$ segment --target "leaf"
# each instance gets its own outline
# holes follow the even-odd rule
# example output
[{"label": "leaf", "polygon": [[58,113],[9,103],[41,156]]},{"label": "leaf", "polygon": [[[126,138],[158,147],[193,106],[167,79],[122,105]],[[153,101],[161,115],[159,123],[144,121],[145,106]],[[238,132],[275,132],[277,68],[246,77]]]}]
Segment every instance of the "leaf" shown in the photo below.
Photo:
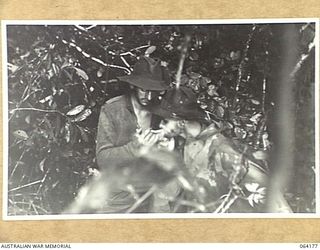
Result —
[{"label": "leaf", "polygon": [[48,96],[38,101],[43,104],[43,103],[48,102],[49,102],[49,106],[51,102],[52,104],[53,98],[53,96],[51,95]]},{"label": "leaf", "polygon": [[19,68],[19,67],[10,63],[7,63],[8,67],[7,66],[8,70],[9,70],[13,73],[15,73]]},{"label": "leaf", "polygon": [[246,183],[245,186],[248,191],[252,193],[258,192],[257,191],[259,187],[259,184],[257,183]]},{"label": "leaf", "polygon": [[253,123],[257,124],[262,116],[262,114],[260,113],[258,113],[256,114],[250,118],[250,121],[255,122]]},{"label": "leaf", "polygon": [[54,63],[52,63],[52,68],[54,72],[55,75],[58,75],[60,70],[58,66]]},{"label": "leaf", "polygon": [[180,81],[181,85],[186,85],[188,83],[189,77],[187,75],[183,74],[182,76],[181,74],[181,80]]},{"label": "leaf", "polygon": [[271,145],[271,143],[268,138],[268,134],[266,131],[264,134],[263,132],[262,139],[263,145],[265,149],[269,148]]},{"label": "leaf", "polygon": [[18,131],[14,131],[13,134],[16,138],[24,140],[27,140],[29,137],[27,133],[25,131],[21,130],[16,130]]},{"label": "leaf", "polygon": [[262,195],[265,195],[267,190],[267,188],[266,187],[262,187],[258,189],[257,192]]},{"label": "leaf", "polygon": [[85,105],[79,105],[77,106],[72,109],[68,111],[66,115],[70,116],[74,116],[79,114],[80,113],[85,109]]},{"label": "leaf", "polygon": [[65,125],[66,134],[65,132],[65,139],[68,144],[70,141],[71,133],[70,129],[70,125],[71,124],[67,123]]},{"label": "leaf", "polygon": [[64,157],[69,158],[73,156],[73,151],[71,150],[67,151],[69,150],[65,151],[63,151],[62,154]]},{"label": "leaf", "polygon": [[71,76],[70,72],[67,71],[67,67],[63,68],[60,68],[64,70],[63,71],[69,80],[72,80],[72,74]]},{"label": "leaf", "polygon": [[46,63],[47,63],[46,68],[48,70],[52,69],[51,68],[52,59],[50,54],[48,53],[46,58],[43,60],[47,60]]},{"label": "leaf", "polygon": [[224,107],[218,106],[216,110],[217,111],[217,115],[222,118],[223,117],[225,112],[223,108]]},{"label": "leaf", "polygon": [[30,115],[27,115],[25,119],[25,122],[28,124],[30,124],[31,119]]},{"label": "leaf", "polygon": [[182,187],[186,189],[186,190],[193,191],[194,189],[193,187],[187,179],[182,175],[178,175],[177,178],[177,179],[182,186]]},{"label": "leaf", "polygon": [[252,208],[253,206],[254,208],[254,200],[253,202],[254,198],[254,194],[250,194],[248,197],[248,201]]},{"label": "leaf", "polygon": [[196,72],[191,72],[188,74],[191,79],[200,79],[201,78],[201,74],[195,73]]},{"label": "leaf", "polygon": [[92,114],[92,113],[91,109],[87,109],[85,110],[76,117],[73,119],[71,120],[74,122],[79,122],[84,120]]},{"label": "leaf", "polygon": [[190,51],[189,59],[192,61],[196,61],[200,58],[199,57],[198,53],[197,53],[193,51],[191,53]]},{"label": "leaf", "polygon": [[79,126],[78,127],[79,131],[80,129],[81,136],[85,142],[89,142],[89,138],[86,131],[85,130],[85,129]]},{"label": "leaf", "polygon": [[230,55],[230,59],[232,60],[236,60],[240,58],[240,51],[235,51],[237,52],[231,51]]},{"label": "leaf", "polygon": [[260,102],[258,100],[252,99],[251,98],[251,102],[255,105],[260,105]]},{"label": "leaf", "polygon": [[149,56],[151,54],[156,50],[156,46],[150,46],[145,52],[145,56]]},{"label": "leaf", "polygon": [[213,67],[216,69],[220,68],[224,66],[224,60],[220,58],[214,58],[214,62]]},{"label": "leaf", "polygon": [[200,79],[200,83],[201,87],[206,88],[208,87],[208,83],[210,83],[211,82],[209,78],[205,77],[201,77]]},{"label": "leaf", "polygon": [[234,131],[237,137],[243,139],[245,139],[247,135],[247,133],[244,129],[237,127],[235,127]]},{"label": "leaf", "polygon": [[89,78],[86,72],[83,70],[79,68],[75,67],[72,67],[76,70],[76,74],[83,78],[85,80],[89,80]]},{"label": "leaf", "polygon": [[103,76],[104,70],[101,66],[97,72],[97,77],[100,78]]},{"label": "leaf", "polygon": [[44,172],[44,165],[47,158],[44,158],[39,164],[39,169],[42,171],[40,172]]},{"label": "leaf", "polygon": [[70,135],[71,133],[70,138],[70,142],[72,145],[79,141],[79,131],[75,125],[71,124],[70,127],[70,133],[71,131]]},{"label": "leaf", "polygon": [[262,151],[257,151],[252,154],[253,155],[255,159],[260,160],[267,160],[268,156],[268,154],[266,152]]}]

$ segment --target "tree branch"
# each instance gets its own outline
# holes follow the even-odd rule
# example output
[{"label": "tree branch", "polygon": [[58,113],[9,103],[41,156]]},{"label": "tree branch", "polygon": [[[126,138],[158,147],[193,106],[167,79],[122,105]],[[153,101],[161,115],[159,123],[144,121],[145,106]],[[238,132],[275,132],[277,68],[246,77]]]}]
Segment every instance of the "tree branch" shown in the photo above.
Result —
[{"label": "tree branch", "polygon": [[183,67],[187,52],[188,48],[188,46],[191,40],[191,36],[186,34],[185,39],[181,52],[181,55],[177,72],[176,77],[176,88],[178,89],[180,86],[181,82],[181,78]]},{"label": "tree branch", "polygon": [[131,73],[130,69],[121,66],[105,63],[107,62],[102,61],[102,60],[92,56],[86,52],[80,47],[74,43],[73,42],[69,42],[63,39],[62,38],[62,42],[67,45],[71,47],[76,48],[76,50],[82,54],[83,56],[92,60],[103,66],[113,68],[120,69],[125,71],[129,74]]},{"label": "tree branch", "polygon": [[34,111],[38,112],[53,113],[57,113],[63,116],[63,117],[67,117],[66,115],[61,112],[57,110],[46,110],[35,108],[17,108],[12,110],[9,112],[13,114],[17,111]]}]

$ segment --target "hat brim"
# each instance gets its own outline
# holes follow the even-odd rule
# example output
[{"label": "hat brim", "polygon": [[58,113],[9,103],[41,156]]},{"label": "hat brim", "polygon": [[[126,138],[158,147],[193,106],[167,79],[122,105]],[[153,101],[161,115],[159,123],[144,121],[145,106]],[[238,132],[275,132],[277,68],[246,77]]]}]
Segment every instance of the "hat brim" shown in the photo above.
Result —
[{"label": "hat brim", "polygon": [[168,110],[163,108],[159,106],[151,106],[150,108],[149,106],[149,111],[154,114],[166,119],[176,119],[195,120],[205,120],[206,114],[205,116],[205,112],[202,109],[198,108],[191,108],[187,110],[181,111],[183,110]]},{"label": "hat brim", "polygon": [[129,75],[127,76],[122,76],[117,78],[122,81],[123,81],[140,88],[145,90],[158,91],[163,91],[168,89],[169,87],[170,86],[166,84],[165,81],[158,81],[143,77],[141,76]]}]

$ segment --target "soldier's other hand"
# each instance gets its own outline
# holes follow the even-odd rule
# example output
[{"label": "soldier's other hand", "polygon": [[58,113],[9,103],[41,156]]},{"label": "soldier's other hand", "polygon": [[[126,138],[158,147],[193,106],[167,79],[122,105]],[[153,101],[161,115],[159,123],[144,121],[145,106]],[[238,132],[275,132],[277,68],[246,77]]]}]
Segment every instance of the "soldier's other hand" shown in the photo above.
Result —
[{"label": "soldier's other hand", "polygon": [[142,132],[142,133],[137,135],[138,141],[141,145],[145,146],[149,146],[149,147],[154,145],[159,139],[159,134],[157,134],[153,133],[150,129],[148,129]]}]

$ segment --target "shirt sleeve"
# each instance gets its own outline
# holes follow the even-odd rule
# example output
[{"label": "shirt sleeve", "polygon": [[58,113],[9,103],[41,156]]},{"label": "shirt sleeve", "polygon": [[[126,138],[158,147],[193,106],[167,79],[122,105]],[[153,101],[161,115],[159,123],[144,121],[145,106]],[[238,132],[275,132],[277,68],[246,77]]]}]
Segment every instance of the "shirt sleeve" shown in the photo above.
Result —
[{"label": "shirt sleeve", "polygon": [[137,141],[133,139],[133,140],[124,145],[116,145],[116,142],[119,135],[118,134],[113,120],[109,116],[107,110],[102,108],[99,119],[97,137],[96,153],[98,166],[102,169],[107,169],[109,164],[115,165],[121,162],[130,160],[136,158],[138,154],[139,149],[139,145]]}]

